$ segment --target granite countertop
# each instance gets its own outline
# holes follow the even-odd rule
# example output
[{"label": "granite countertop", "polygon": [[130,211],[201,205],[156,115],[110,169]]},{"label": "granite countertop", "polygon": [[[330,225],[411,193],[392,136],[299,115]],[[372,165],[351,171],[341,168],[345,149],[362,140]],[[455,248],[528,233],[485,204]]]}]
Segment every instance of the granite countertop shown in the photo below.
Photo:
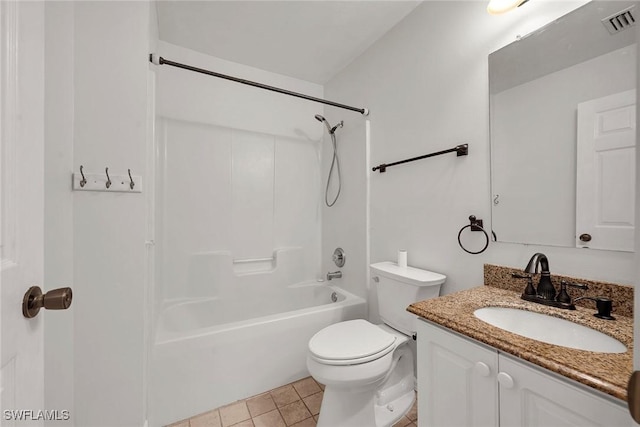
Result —
[{"label": "granite countertop", "polygon": [[[579,307],[574,311],[554,308],[522,300],[519,293],[490,286],[481,286],[433,299],[417,302],[408,307],[408,311],[437,324],[486,344],[501,351],[515,356],[591,387],[621,400],[627,401],[627,383],[633,369],[633,318],[614,314],[616,321],[605,320],[594,317],[595,309]],[[476,309],[489,306],[517,308],[538,312],[573,321],[592,328],[618,339],[628,348],[627,352],[616,354],[600,353],[573,349],[545,343],[518,335],[488,324],[475,317],[473,313]]]}]

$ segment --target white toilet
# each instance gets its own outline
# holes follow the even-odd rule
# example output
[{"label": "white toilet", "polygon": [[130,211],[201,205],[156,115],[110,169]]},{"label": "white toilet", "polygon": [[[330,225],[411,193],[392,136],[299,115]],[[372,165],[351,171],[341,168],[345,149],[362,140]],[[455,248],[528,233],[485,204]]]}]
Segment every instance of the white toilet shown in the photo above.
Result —
[{"label": "white toilet", "polygon": [[414,302],[437,297],[447,276],[411,267],[398,267],[396,263],[383,262],[370,265],[372,281],[377,282],[378,305],[380,316],[385,324],[376,325],[361,319],[341,322],[328,326],[317,333],[310,339],[307,366],[310,373],[318,382],[325,385],[324,395],[317,427],[387,427],[392,425],[409,411],[415,399],[414,386],[415,379],[413,350],[408,344],[415,331],[416,316],[406,311],[407,306]]}]

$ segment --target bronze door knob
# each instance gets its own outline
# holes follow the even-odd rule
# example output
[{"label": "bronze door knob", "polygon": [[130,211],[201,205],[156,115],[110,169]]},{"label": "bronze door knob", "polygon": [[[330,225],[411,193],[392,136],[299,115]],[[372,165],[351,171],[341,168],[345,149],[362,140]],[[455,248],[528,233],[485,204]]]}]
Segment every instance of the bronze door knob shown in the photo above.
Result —
[{"label": "bronze door knob", "polygon": [[23,299],[22,310],[24,317],[29,318],[35,317],[39,312],[42,307],[53,310],[63,310],[70,307],[72,300],[72,292],[71,288],[60,288],[48,291],[47,293],[43,294],[39,286],[32,286],[25,294]]}]

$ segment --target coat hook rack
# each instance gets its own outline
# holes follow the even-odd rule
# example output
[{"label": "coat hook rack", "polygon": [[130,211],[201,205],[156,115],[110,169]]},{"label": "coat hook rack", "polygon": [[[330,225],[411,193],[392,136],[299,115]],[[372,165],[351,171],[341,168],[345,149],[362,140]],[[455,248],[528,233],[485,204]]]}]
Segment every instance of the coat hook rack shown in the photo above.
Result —
[{"label": "coat hook rack", "polygon": [[142,193],[142,176],[131,175],[131,169],[127,169],[127,174],[114,175],[109,172],[109,167],[105,167],[104,172],[100,173],[87,173],[82,164],[80,167],[80,173],[72,173],[72,187],[74,191],[87,191],[110,192]]},{"label": "coat hook rack", "polygon": [[379,170],[380,173],[384,173],[388,167],[402,164],[414,161],[436,156],[452,152],[456,152],[457,157],[464,156],[468,155],[468,144],[462,144],[450,149],[445,150],[424,155],[387,164],[381,164],[377,166],[372,168],[372,172],[373,171]]}]

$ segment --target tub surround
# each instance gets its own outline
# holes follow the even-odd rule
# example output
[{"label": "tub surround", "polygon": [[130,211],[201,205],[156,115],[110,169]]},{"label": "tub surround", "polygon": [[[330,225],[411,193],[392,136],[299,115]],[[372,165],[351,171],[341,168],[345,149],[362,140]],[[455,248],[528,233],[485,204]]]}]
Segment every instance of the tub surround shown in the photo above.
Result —
[{"label": "tub surround", "polygon": [[[510,271],[521,272],[521,270],[495,266],[485,265],[485,285],[451,294],[435,299],[417,302],[409,306],[407,310],[423,318],[504,352],[510,354],[624,401],[627,399],[626,384],[633,369],[633,321],[632,317],[633,289],[628,287],[567,277],[553,276],[554,282],[564,279],[587,284],[590,288],[586,295],[608,296],[613,299],[615,322],[594,317],[595,308],[579,306],[575,311],[559,309],[525,301],[519,298],[527,282],[511,278]],[[530,339],[487,324],[474,316],[475,309],[494,306],[524,309],[566,319],[587,326],[616,338],[628,347],[628,352],[617,354],[598,353],[557,346]]]}]

